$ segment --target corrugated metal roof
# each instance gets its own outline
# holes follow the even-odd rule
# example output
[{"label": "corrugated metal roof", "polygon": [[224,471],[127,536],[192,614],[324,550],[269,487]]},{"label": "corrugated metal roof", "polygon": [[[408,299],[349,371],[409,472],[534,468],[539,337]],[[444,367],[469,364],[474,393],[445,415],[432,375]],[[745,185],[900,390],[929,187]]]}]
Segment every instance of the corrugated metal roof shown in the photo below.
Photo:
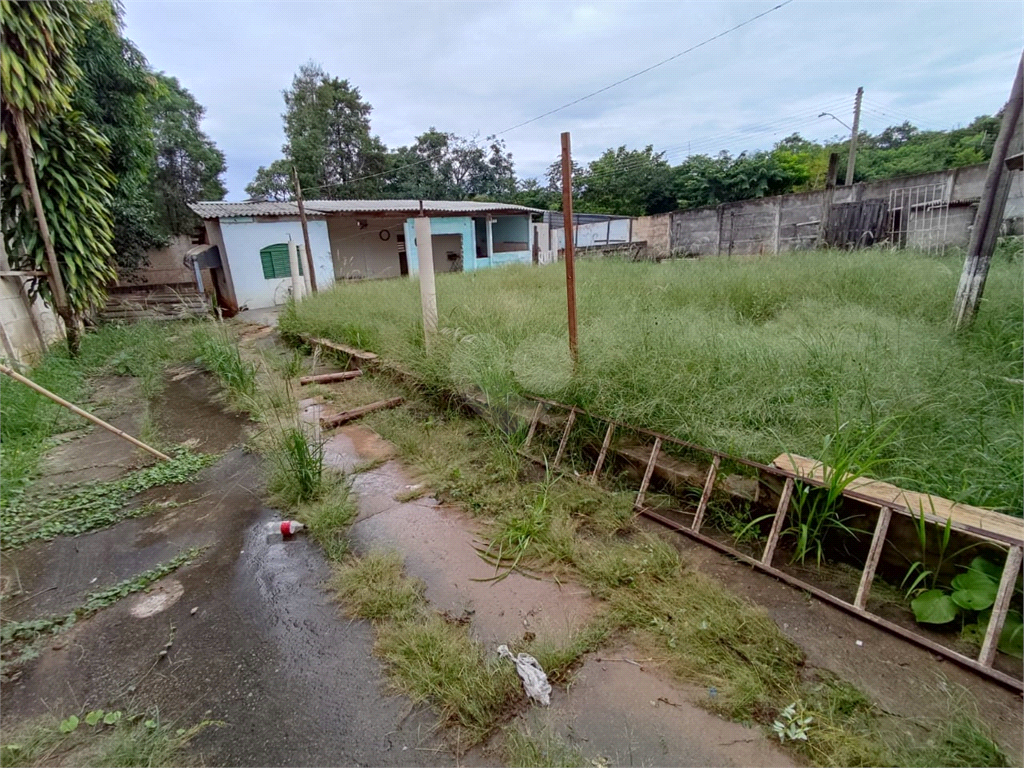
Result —
[{"label": "corrugated metal roof", "polygon": [[[388,213],[411,214],[420,212],[420,200],[305,200],[306,215],[321,215],[335,213],[360,214],[377,214]],[[203,219],[212,219],[231,217],[298,215],[297,204],[290,202],[199,202],[190,204],[190,208]],[[533,213],[541,210],[515,204],[462,201],[433,201],[423,200],[423,210],[429,214],[468,214]]]}]

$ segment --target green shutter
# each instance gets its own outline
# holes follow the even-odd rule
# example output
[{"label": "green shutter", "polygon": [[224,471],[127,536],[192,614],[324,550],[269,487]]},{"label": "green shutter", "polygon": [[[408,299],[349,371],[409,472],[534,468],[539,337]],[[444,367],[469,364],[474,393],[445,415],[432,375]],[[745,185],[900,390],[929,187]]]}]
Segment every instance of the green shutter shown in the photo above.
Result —
[{"label": "green shutter", "polygon": [[[265,280],[290,277],[290,262],[287,243],[279,243],[264,247],[260,252],[261,263]],[[303,269],[300,261],[298,274],[303,275]]]}]

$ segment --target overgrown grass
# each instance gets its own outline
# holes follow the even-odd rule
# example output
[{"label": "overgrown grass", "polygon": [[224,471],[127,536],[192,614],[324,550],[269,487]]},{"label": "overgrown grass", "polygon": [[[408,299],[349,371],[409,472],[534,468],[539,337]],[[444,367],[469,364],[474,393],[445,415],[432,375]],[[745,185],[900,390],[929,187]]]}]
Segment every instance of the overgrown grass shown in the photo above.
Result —
[{"label": "overgrown grass", "polygon": [[215,374],[236,402],[255,396],[257,381],[257,369],[253,363],[242,358],[237,344],[222,327],[214,323],[204,323],[193,330],[192,339],[197,359],[208,370]]},{"label": "overgrown grass", "polygon": [[522,391],[562,400],[635,425],[656,429],[694,442],[760,460],[769,460],[783,450],[814,456],[839,424],[868,432],[888,419],[899,426],[880,458],[875,473],[913,488],[1020,515],[1024,506],[1024,389],[1008,379],[1021,379],[1024,362],[1024,281],[1019,266],[1000,259],[992,266],[981,311],[973,328],[956,335],[947,322],[960,270],[957,259],[881,251],[797,253],[741,262],[712,259],[647,265],[610,260],[580,262],[577,278],[581,360],[573,376],[565,339],[564,275],[560,267],[513,267],[437,277],[441,332],[429,358],[423,349],[417,283],[403,280],[347,283],[315,295],[282,313],[280,329],[327,337],[375,351],[415,372],[428,390],[484,391],[493,404]]},{"label": "overgrown grass", "polygon": [[581,751],[561,738],[558,734],[548,728],[535,733],[526,726],[505,729],[502,753],[506,765],[510,768],[574,768],[588,764]]},{"label": "overgrown grass", "polygon": [[[171,362],[187,356],[187,326],[179,323],[139,323],[130,325],[105,325],[82,336],[81,353],[77,359],[70,358],[65,344],[56,344],[26,375],[41,386],[74,403],[84,405],[91,392],[89,378],[104,375],[132,376],[139,378],[141,393],[147,400],[157,394],[163,385],[162,371]],[[53,401],[6,377],[0,376],[0,504],[6,505],[16,498],[32,478],[42,456],[50,446],[47,438],[88,423]]]}]

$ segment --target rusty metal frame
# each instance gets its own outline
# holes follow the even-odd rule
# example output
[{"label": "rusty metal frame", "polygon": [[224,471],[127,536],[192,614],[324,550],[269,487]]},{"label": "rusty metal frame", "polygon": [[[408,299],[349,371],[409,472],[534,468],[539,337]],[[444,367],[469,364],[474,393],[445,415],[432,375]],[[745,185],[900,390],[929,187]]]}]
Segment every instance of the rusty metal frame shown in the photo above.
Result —
[{"label": "rusty metal frame", "polygon": [[[1002,629],[1012,590],[1024,556],[1023,542],[996,532],[984,531],[962,523],[952,523],[952,528],[1009,549],[996,602],[979,658],[973,659],[868,611],[866,607],[874,574],[893,512],[914,518],[924,517],[928,522],[945,526],[946,519],[922,512],[917,513],[905,506],[844,489],[842,496],[879,508],[879,516],[854,603],[848,602],[773,566],[772,561],[796,481],[815,487],[827,487],[827,483],[773,466],[734,456],[667,435],[589,413],[581,408],[538,397],[526,396],[538,404],[531,420],[528,437],[521,452],[533,461],[544,461],[524,451],[536,431],[542,405],[569,411],[562,434],[555,463],[556,467],[563,456],[576,415],[580,414],[609,425],[593,472],[586,474],[587,482],[596,483],[609,449],[614,428],[621,427],[655,439],[634,506],[636,512],[710,547],[726,554],[840,609],[908,641],[951,660],[1014,691],[1024,692],[1024,682],[993,668],[996,641]],[[700,532],[700,526],[723,458],[783,479],[784,484],[763,555],[759,560]],[[645,496],[663,445],[667,442],[710,455],[711,463],[697,512],[691,525],[686,526],[644,506]]]}]

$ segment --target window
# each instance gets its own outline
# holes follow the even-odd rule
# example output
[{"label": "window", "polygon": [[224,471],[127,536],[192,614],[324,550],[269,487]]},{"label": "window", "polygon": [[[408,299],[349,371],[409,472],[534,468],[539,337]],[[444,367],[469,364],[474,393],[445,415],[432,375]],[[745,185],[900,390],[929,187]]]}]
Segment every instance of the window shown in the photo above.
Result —
[{"label": "window", "polygon": [[[260,252],[261,261],[264,278],[269,279],[286,278],[291,277],[289,256],[287,243],[279,243],[264,247]],[[303,266],[300,259],[299,268],[299,274],[303,276]]]}]

